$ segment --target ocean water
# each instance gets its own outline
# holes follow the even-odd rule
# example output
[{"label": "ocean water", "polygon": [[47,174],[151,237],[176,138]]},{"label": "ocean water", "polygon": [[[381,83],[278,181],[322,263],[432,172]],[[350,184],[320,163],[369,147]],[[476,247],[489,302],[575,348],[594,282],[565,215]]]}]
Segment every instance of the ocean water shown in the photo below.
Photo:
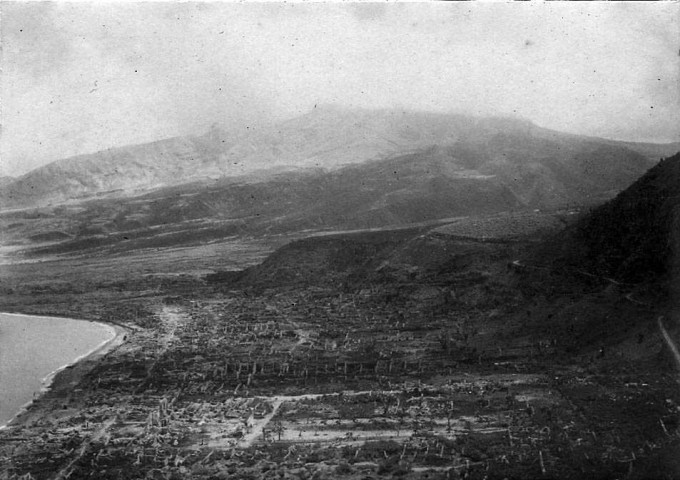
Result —
[{"label": "ocean water", "polygon": [[116,332],[107,325],[87,321],[0,313],[0,426],[5,424],[45,386],[45,380],[57,370],[88,354],[114,337]]}]

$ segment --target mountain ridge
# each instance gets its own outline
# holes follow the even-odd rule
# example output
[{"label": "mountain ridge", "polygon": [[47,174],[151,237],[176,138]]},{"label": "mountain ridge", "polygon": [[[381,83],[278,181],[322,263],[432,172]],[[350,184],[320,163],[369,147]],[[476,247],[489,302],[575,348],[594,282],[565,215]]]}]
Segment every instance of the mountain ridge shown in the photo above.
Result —
[{"label": "mountain ridge", "polygon": [[[468,151],[466,146],[433,147],[419,152],[346,166],[335,170],[303,169],[255,176],[246,180],[224,179],[208,184],[200,182],[165,188],[134,197],[93,199],[76,204],[52,207],[0,216],[0,222],[5,225],[5,241],[14,244],[29,244],[51,232],[71,238],[46,249],[42,253],[65,253],[106,246],[118,249],[135,249],[155,246],[217,240],[234,235],[259,236],[324,231],[341,231],[405,226],[460,217],[524,211],[569,209],[601,203],[636,180],[647,163],[645,159],[629,150],[605,150],[612,155],[596,158],[590,146],[558,150],[552,142],[544,140],[507,147],[502,138],[499,145],[490,142],[487,150]],[[602,179],[591,166],[593,162],[601,167]]]},{"label": "mountain ridge", "polygon": [[337,169],[349,164],[378,160],[420,151],[433,147],[466,143],[472,148],[478,148],[500,136],[515,138],[519,143],[525,139],[547,139],[563,145],[593,142],[613,148],[628,148],[636,145],[647,152],[657,153],[662,147],[645,144],[631,144],[571,135],[544,129],[526,120],[500,117],[471,117],[463,115],[391,110],[347,109],[339,107],[323,107],[267,128],[238,133],[226,132],[214,129],[201,136],[176,137],[149,143],[115,148],[56,161],[27,173],[3,186],[0,196],[0,205],[7,207],[35,206],[106,195],[123,196],[184,183],[242,176],[259,170],[296,168],[318,168]]}]

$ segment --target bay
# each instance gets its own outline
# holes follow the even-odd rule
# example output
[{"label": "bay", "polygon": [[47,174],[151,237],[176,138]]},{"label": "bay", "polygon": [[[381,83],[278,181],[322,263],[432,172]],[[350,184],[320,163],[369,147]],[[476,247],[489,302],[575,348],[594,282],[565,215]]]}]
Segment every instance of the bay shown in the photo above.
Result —
[{"label": "bay", "polygon": [[110,326],[100,323],[73,319],[0,313],[0,426],[5,425],[20,411],[22,407],[34,399],[46,385],[57,371],[96,350],[115,337],[115,330]]}]

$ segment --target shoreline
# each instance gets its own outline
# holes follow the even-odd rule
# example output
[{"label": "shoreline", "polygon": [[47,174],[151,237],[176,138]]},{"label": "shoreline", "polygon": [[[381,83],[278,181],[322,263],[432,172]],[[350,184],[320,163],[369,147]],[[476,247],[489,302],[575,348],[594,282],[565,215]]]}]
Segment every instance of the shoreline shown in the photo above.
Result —
[{"label": "shoreline", "polygon": [[[107,339],[101,342],[89,351],[79,356],[68,363],[57,368],[41,379],[41,389],[35,393],[33,398],[21,406],[17,412],[5,423],[0,425],[0,432],[18,426],[26,422],[30,417],[31,407],[48,394],[53,391],[72,383],[73,379],[61,382],[60,375],[67,370],[72,370],[77,366],[81,366],[87,362],[95,362],[125,342],[129,329],[117,324],[99,321],[62,317],[4,312],[0,312],[1,315],[30,317],[54,320],[70,320],[94,323],[104,326],[110,335]],[[91,369],[87,368],[75,374],[75,380],[78,380]]]}]

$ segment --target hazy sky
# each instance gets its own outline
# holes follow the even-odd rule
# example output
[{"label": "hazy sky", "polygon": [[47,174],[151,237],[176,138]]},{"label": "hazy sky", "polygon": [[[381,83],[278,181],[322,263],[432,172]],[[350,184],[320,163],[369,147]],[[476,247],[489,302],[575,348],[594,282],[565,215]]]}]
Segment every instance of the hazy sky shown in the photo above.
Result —
[{"label": "hazy sky", "polygon": [[54,159],[116,146],[205,131],[215,122],[223,126],[243,126],[295,116],[322,102],[364,107],[397,107],[424,110],[511,114],[524,117],[546,127],[613,138],[658,141],[680,141],[680,2],[661,2],[446,3],[303,4],[219,3],[12,3],[0,2],[2,17],[2,136],[0,140],[0,174],[18,175]]}]

